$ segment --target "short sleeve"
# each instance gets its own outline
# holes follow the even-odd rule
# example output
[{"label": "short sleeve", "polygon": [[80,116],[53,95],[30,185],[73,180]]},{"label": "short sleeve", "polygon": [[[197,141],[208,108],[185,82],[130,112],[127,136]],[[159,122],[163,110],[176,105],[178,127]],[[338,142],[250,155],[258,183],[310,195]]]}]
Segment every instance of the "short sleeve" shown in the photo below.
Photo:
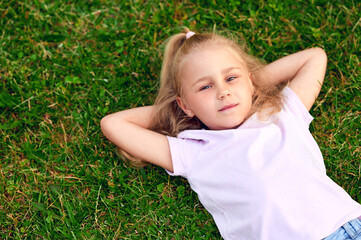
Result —
[{"label": "short sleeve", "polygon": [[284,110],[291,113],[291,114],[295,116],[297,120],[309,127],[309,124],[312,122],[313,118],[302,102],[297,95],[291,88],[287,87],[283,90],[284,98],[285,96]]},{"label": "short sleeve", "polygon": [[197,140],[171,137],[167,136],[170,149],[173,166],[173,172],[166,170],[169,175],[176,176],[182,176],[186,178],[188,174],[191,169],[193,162],[197,157],[200,151],[201,146],[201,142]]}]

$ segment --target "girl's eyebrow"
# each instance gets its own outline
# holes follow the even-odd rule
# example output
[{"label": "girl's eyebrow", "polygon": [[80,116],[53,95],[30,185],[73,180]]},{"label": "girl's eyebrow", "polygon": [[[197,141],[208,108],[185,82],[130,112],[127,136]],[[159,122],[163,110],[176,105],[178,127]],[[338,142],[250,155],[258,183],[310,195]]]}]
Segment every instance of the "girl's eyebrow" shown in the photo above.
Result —
[{"label": "girl's eyebrow", "polygon": [[231,68],[227,68],[222,71],[222,73],[226,73],[230,72],[235,69],[240,70],[241,70],[241,67],[229,67]]},{"label": "girl's eyebrow", "polygon": [[[230,67],[222,70],[222,74],[226,74],[232,71],[233,70],[238,69],[236,70],[241,70],[241,68],[239,67]],[[192,85],[193,86],[200,82],[205,81],[212,78],[210,77],[212,76],[206,76],[202,77],[196,80]]]},{"label": "girl's eyebrow", "polygon": [[202,77],[196,80],[192,85],[192,87],[197,84],[201,82],[206,81],[212,77],[209,76],[204,76],[206,77]]}]

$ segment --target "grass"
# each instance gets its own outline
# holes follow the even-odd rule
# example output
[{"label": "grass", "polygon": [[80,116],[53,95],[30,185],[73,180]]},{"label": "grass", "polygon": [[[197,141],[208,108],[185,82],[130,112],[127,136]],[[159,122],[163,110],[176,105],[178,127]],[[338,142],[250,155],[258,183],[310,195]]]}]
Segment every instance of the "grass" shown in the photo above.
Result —
[{"label": "grass", "polygon": [[315,117],[311,129],[324,155],[329,176],[340,185],[357,201],[361,203],[360,127],[361,97],[360,87],[361,77],[360,49],[361,41],[361,3],[355,0],[343,1],[289,1],[173,1],[118,1],[102,0],[82,1],[10,0],[0,2],[0,181],[0,239],[220,239],[219,234],[211,217],[200,204],[184,179],[169,177],[161,168],[151,167],[139,169],[126,166],[117,156],[115,149],[101,134],[98,123],[104,115],[127,108],[152,104],[158,87],[162,42],[169,36],[180,31],[184,25],[198,32],[204,29],[227,29],[241,34],[248,42],[253,54],[270,62],[282,56],[308,47],[319,46],[326,50],[329,60],[325,84],[312,112]]}]

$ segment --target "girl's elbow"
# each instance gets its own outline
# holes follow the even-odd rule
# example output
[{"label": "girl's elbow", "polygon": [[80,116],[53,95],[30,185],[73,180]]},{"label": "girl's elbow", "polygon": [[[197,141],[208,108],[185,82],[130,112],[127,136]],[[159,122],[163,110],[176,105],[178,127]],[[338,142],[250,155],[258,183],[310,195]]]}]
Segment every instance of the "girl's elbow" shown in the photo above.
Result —
[{"label": "girl's elbow", "polygon": [[103,117],[100,122],[100,127],[103,133],[106,134],[107,130],[110,128],[111,124],[111,119],[109,115],[104,117]]},{"label": "girl's elbow", "polygon": [[314,49],[314,53],[317,58],[324,63],[327,64],[327,55],[324,49],[320,47],[315,47]]}]

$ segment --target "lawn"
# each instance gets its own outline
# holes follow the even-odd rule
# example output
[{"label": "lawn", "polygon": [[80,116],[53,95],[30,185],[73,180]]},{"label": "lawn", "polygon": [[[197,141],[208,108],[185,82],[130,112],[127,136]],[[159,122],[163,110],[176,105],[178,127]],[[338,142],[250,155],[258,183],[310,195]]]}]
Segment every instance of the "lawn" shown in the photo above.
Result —
[{"label": "lawn", "polygon": [[227,29],[247,41],[252,54],[269,62],[293,52],[310,47],[323,47],[327,53],[329,61],[324,86],[311,112],[315,119],[311,126],[311,130],[323,153],[329,176],[340,185],[357,201],[361,203],[361,131],[361,87],[361,2],[355,0],[341,1],[311,0],[261,1],[136,1],[114,0],[65,1],[53,0],[0,1],[0,239],[219,239],[220,235],[211,217],[201,205],[185,180],[168,176],[163,169],[152,166],[137,168],[126,165],[117,155],[115,147],[104,138],[99,127],[100,119],[107,114],[128,108],[152,104],[157,92],[164,39],[186,26],[197,32]]}]

